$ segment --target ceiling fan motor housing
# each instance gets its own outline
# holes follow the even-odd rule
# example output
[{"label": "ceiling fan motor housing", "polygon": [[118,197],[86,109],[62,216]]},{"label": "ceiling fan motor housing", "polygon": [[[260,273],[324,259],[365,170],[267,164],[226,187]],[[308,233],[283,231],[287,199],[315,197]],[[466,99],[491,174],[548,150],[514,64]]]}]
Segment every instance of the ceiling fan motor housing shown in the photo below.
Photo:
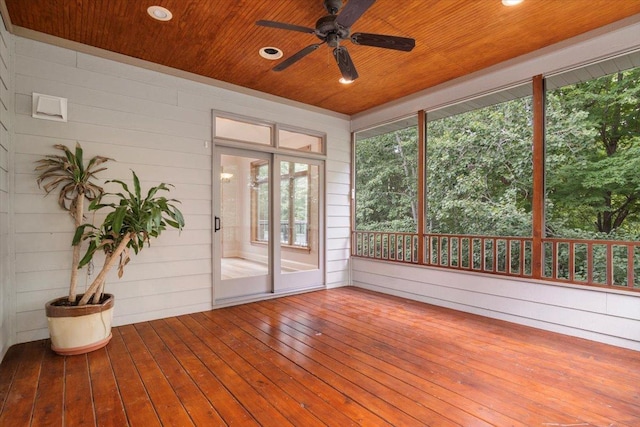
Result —
[{"label": "ceiling fan motor housing", "polygon": [[320,39],[327,42],[329,46],[336,47],[340,41],[348,38],[350,34],[350,29],[339,26],[336,22],[336,15],[329,15],[321,18],[317,21],[315,34]]}]

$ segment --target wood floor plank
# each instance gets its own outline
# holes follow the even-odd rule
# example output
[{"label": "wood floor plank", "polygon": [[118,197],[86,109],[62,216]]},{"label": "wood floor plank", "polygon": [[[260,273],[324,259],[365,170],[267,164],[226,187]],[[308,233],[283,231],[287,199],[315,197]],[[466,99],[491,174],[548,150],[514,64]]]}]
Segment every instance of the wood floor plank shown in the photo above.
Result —
[{"label": "wood floor plank", "polygon": [[[354,425],[358,425],[356,420],[349,418],[343,410],[336,411],[334,406],[312,391],[314,378],[310,378],[303,384],[291,375],[281,369],[272,361],[277,358],[278,353],[267,347],[259,345],[259,341],[255,340],[254,336],[237,325],[241,321],[233,316],[232,309],[225,309],[208,318],[217,324],[218,329],[232,331],[226,342],[228,346],[234,339],[242,345],[234,345],[234,350],[266,377],[271,379],[282,392],[287,394],[297,401],[301,407],[310,411],[325,425],[340,427]],[[243,343],[251,343],[249,345]]]},{"label": "wood floor plank", "polygon": [[68,426],[95,425],[96,422],[95,417],[89,371],[88,360],[88,355],[65,356],[64,413],[64,424]]},{"label": "wood floor plank", "polygon": [[133,427],[147,427],[160,426],[160,421],[142,380],[128,350],[125,345],[120,332],[120,328],[114,328],[112,340],[106,348],[117,384],[118,391],[123,403],[127,417],[128,423]]},{"label": "wood floor plank", "polygon": [[164,374],[165,377],[170,378],[172,387],[181,403],[185,408],[195,425],[222,426],[226,424],[211,403],[185,371],[181,364],[176,360],[171,352],[149,323],[142,323],[135,326],[141,338],[145,343],[150,353]]},{"label": "wood floor plank", "polygon": [[188,316],[182,316],[178,319],[168,319],[167,322],[178,335],[186,336],[190,330],[200,340],[187,343],[194,351],[201,355],[201,359],[207,366],[225,385],[234,396],[257,421],[262,426],[294,426],[291,422],[268,400],[253,387],[253,382],[250,378],[244,377],[216,352],[220,344],[217,339],[206,330],[198,321],[194,320],[193,315]]},{"label": "wood floor plank", "polygon": [[252,325],[246,316],[240,317],[231,315],[232,311],[225,311],[225,315],[229,314],[230,322],[247,333],[257,341],[254,346],[257,353],[274,364],[287,375],[298,380],[313,393],[321,397],[335,409],[339,409],[340,413],[345,415],[359,424],[369,426],[389,425],[389,424],[369,410],[350,398],[343,392],[331,386],[317,376],[294,363],[282,355],[278,350],[280,342],[275,336],[271,335]]},{"label": "wood floor plank", "polygon": [[20,355],[21,359],[15,372],[15,376],[8,392],[7,398],[0,414],[0,426],[22,426],[30,424],[41,371],[41,366],[44,353],[46,350],[46,345],[45,341],[25,343],[24,348]]},{"label": "wood floor plank", "polygon": [[355,380],[369,389],[375,390],[375,394],[404,412],[411,415],[426,425],[453,423],[457,425],[469,425],[473,422],[479,426],[488,425],[481,420],[464,414],[461,410],[426,393],[422,393],[409,383],[398,380],[377,367],[354,361],[350,355],[330,346],[323,344],[324,334],[318,334],[312,329],[301,331],[289,324],[273,318],[269,319],[262,318],[273,326],[300,342],[317,351],[323,357],[323,364],[328,364],[325,357],[333,359],[332,363],[340,365],[344,368],[350,368]]},{"label": "wood floor plank", "polygon": [[162,338],[168,348],[183,366],[185,370],[197,384],[199,388],[207,397],[211,403],[220,414],[227,425],[258,426],[257,422],[252,416],[229,391],[225,386],[206,365],[201,359],[207,356],[203,354],[194,352],[186,343],[192,343],[199,340],[193,333],[189,332],[179,336],[169,326],[166,320],[151,321],[151,325]]},{"label": "wood floor plank", "polygon": [[351,287],[298,294],[254,303],[114,328],[112,341],[106,347],[86,355],[65,357],[51,353],[49,339],[12,346],[0,365],[0,426],[190,426],[232,425],[245,426],[437,426],[569,426],[640,427],[640,352],[634,351],[461,312]]},{"label": "wood floor plank", "polygon": [[[434,322],[431,326],[451,332],[457,331],[465,335],[469,333],[472,340],[482,339],[485,334],[479,333],[485,330],[496,330],[501,333],[490,334],[481,345],[493,345],[501,349],[507,347],[513,348],[520,357],[528,355],[523,344],[534,345],[536,349],[535,356],[531,361],[543,367],[558,360],[559,356],[569,352],[576,357],[576,362],[567,366],[568,372],[583,373],[583,363],[588,363],[595,369],[607,372],[607,379],[618,382],[619,387],[630,374],[640,380],[637,358],[629,357],[634,353],[624,349],[579,338],[550,333],[534,328],[503,321],[470,314],[461,319],[457,311],[429,305],[430,318],[451,319],[447,322]],[[426,306],[420,303],[386,295],[382,298],[374,292],[359,290],[360,298],[395,308],[401,305],[403,310],[393,310],[394,314],[400,314],[410,318],[423,313]],[[600,349],[595,359],[593,352],[594,348]],[[344,290],[349,295],[353,295],[350,290]],[[348,302],[347,306],[356,307]],[[628,363],[619,363],[626,359]],[[343,299],[344,303],[350,299]]]},{"label": "wood floor plank", "polygon": [[205,314],[200,313],[191,316],[205,329],[210,336],[215,336],[216,340],[212,340],[208,343],[223,359],[228,361],[230,366],[253,386],[253,390],[270,402],[277,408],[286,419],[294,425],[317,426],[324,425],[311,412],[297,401],[287,394],[282,392],[272,379],[268,378],[259,371],[238,352],[238,348],[242,346],[242,342],[232,338],[228,332],[216,326]]},{"label": "wood floor plank", "polygon": [[14,345],[8,349],[6,354],[0,365],[0,413],[2,413],[4,409],[5,403],[9,395],[9,391],[15,378],[22,359],[22,355],[26,349],[26,345]]},{"label": "wood floor plank", "polygon": [[[481,399],[475,398],[477,389],[464,378],[464,371],[452,370],[446,370],[446,365],[436,358],[424,358],[414,355],[418,350],[415,342],[405,347],[393,345],[393,342],[389,343],[378,341],[380,337],[378,332],[365,329],[356,323],[350,325],[351,330],[344,325],[335,325],[333,333],[339,336],[343,334],[344,338],[358,345],[363,352],[375,355],[388,361],[394,365],[434,383],[438,386],[451,392],[456,396],[463,396],[473,399],[479,410],[483,407],[496,408],[507,395],[499,389],[490,389],[483,393]],[[511,407],[511,414],[520,417],[528,417],[530,410],[517,406]],[[331,335],[331,322],[325,322],[315,327],[323,333]],[[295,309],[289,308],[289,315],[301,322],[306,322],[305,318],[296,314]],[[322,312],[318,311],[316,316],[322,316]],[[532,420],[526,419],[525,424]],[[366,342],[369,338],[373,342]]]},{"label": "wood floor plank", "polygon": [[[530,327],[469,315],[464,318],[474,322],[471,328],[463,330],[463,336],[469,337],[459,341],[463,354],[473,354],[475,360],[497,367],[495,355],[499,353],[501,358],[517,360],[518,364],[511,364],[509,372],[518,372],[525,379],[535,373],[536,381],[546,384],[552,384],[555,390],[555,394],[563,399],[573,398],[580,402],[588,402],[590,392],[600,394],[602,399],[591,401],[582,408],[586,412],[598,409],[602,415],[608,418],[616,418],[615,407],[625,412],[634,410],[638,403],[638,387],[629,386],[634,378],[640,383],[640,358],[629,358],[628,363],[622,364],[623,375],[616,374],[617,365],[621,365],[616,357],[609,359],[609,364],[604,364],[592,357],[584,358],[582,351],[576,351],[574,344],[578,347],[586,342],[600,350],[597,354],[606,357],[609,353],[620,354],[620,348],[546,332],[546,337],[555,337],[555,341],[545,338],[546,345],[542,355],[538,356],[539,343],[535,337],[542,332]],[[587,380],[583,380],[585,368],[594,373],[603,373],[594,380],[593,376]],[[394,313],[395,321],[401,321],[402,317],[414,318],[415,313],[405,314]],[[411,333],[425,333],[424,324],[412,329]],[[562,360],[562,376],[558,375],[558,360]],[[448,327],[442,331],[451,335],[452,328]],[[574,361],[569,364],[562,359],[568,359]],[[481,346],[485,351],[476,351]],[[604,395],[601,388],[608,390]],[[458,321],[457,326],[466,323]],[[340,310],[345,310],[339,302]],[[520,339],[512,339],[513,334]],[[635,354],[628,351],[624,355]],[[356,311],[358,306],[353,306]],[[530,356],[536,354],[535,358]]]},{"label": "wood floor plank", "polygon": [[107,427],[117,427],[127,425],[127,419],[122,400],[113,371],[107,350],[104,348],[88,353],[89,371],[97,425]]},{"label": "wood floor plank", "polygon": [[[279,330],[276,322],[272,322],[268,320],[255,323],[254,325],[266,332],[274,330],[278,331],[279,339],[283,345],[278,349],[284,355],[326,381],[333,386],[343,391],[353,400],[370,409],[391,424],[412,425],[425,423],[408,411],[407,407],[417,409],[418,415],[430,419],[436,416],[432,413],[425,413],[415,406],[413,402],[408,401],[398,392],[387,388],[374,381],[357,371],[347,368],[337,361],[317,351],[284,332]],[[438,425],[456,425],[452,421],[440,417]],[[379,396],[384,394],[385,398]]]},{"label": "wood floor plank", "polygon": [[145,386],[146,391],[154,405],[155,410],[162,424],[169,426],[193,426],[194,424],[176,394],[171,384],[156,363],[145,344],[137,332],[135,326],[131,325],[127,325],[120,328],[122,338],[127,348]]},{"label": "wood floor plank", "polygon": [[[630,375],[640,380],[638,361],[629,364],[625,369],[625,375],[620,376],[607,366],[589,359],[581,360],[573,366],[563,363],[563,375],[558,375],[557,360],[570,353],[580,360],[579,353],[565,342],[575,341],[565,337],[561,340],[556,340],[555,347],[548,347],[549,357],[531,356],[531,349],[536,348],[530,343],[524,343],[525,337],[529,337],[531,328],[517,327],[519,339],[511,338],[507,335],[515,335],[513,324],[502,322],[494,325],[499,333],[485,334],[477,323],[471,328],[463,330],[464,337],[474,330],[473,335],[462,343],[461,350],[465,353],[473,352],[475,360],[496,367],[494,354],[500,353],[501,357],[519,362],[511,365],[509,371],[524,378],[534,375],[537,382],[554,386],[554,394],[563,399],[569,397],[585,403],[584,412],[594,411],[607,418],[614,419],[618,416],[615,410],[625,413],[633,411],[638,402],[638,387],[624,386]],[[583,375],[585,369],[606,374],[599,376],[597,383],[591,378],[585,382]],[[592,400],[587,404],[588,396],[594,393],[600,396],[598,400]],[[399,322],[403,316],[414,316],[414,313],[397,314]],[[605,395],[599,393],[604,386],[609,392]],[[448,327],[443,332],[452,334],[452,328]],[[607,350],[612,346],[604,346],[602,351]],[[482,352],[476,351],[482,347]],[[485,327],[490,322],[485,322]]]},{"label": "wood floor plank", "polygon": [[56,354],[51,351],[44,351],[42,365],[42,370],[39,381],[35,404],[33,410],[32,425],[37,426],[62,426],[64,421],[63,417],[64,413],[63,408],[65,392],[65,358]]}]

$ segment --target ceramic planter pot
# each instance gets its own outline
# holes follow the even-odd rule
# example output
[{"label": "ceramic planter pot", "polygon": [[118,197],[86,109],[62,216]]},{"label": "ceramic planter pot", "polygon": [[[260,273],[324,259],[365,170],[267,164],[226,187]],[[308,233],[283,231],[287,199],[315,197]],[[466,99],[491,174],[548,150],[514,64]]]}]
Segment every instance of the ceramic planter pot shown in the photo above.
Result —
[{"label": "ceramic planter pot", "polygon": [[88,304],[84,306],[75,306],[55,305],[62,301],[66,301],[67,297],[58,298],[46,303],[45,307],[51,341],[51,347],[53,351],[61,355],[74,355],[87,353],[106,346],[112,337],[111,330],[113,316],[114,298],[113,294],[105,294],[101,304]]}]

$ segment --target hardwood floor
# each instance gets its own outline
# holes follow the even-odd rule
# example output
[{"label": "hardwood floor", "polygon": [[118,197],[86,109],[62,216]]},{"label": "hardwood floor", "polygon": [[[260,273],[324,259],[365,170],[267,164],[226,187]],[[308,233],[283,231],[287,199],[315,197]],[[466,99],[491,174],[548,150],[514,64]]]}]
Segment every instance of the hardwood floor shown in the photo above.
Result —
[{"label": "hardwood floor", "polygon": [[317,425],[476,426],[640,426],[640,353],[357,289],[340,288],[115,328],[112,342],[105,348],[83,356],[61,357],[50,352],[47,340],[12,346],[0,367],[0,426],[88,425],[109,426],[212,426],[216,425],[313,426]]}]

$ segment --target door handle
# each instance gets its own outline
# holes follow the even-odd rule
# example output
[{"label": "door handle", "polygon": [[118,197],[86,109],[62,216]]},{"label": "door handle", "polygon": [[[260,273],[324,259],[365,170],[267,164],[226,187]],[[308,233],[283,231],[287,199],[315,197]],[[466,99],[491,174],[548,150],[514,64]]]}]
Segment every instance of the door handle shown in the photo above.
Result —
[{"label": "door handle", "polygon": [[221,228],[221,221],[220,217],[215,216],[214,219],[214,232],[216,232],[220,230]]}]

